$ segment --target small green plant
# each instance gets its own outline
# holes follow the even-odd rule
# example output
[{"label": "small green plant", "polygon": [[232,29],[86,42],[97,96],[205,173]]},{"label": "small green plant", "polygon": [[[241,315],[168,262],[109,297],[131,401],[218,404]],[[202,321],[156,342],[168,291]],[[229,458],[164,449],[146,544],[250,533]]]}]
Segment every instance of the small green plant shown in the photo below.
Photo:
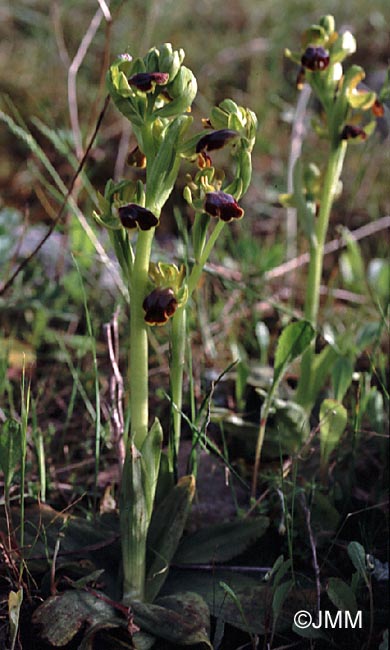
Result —
[{"label": "small green plant", "polygon": [[[328,15],[322,17],[317,25],[312,25],[303,35],[301,52],[286,51],[286,55],[300,66],[297,82],[298,89],[302,88],[305,83],[309,84],[321,107],[320,117],[313,122],[313,127],[317,135],[328,142],[328,159],[323,171],[311,162],[305,166],[300,159],[296,164],[294,172],[294,194],[282,197],[283,203],[296,207],[301,226],[309,242],[310,257],[305,304],[305,317],[317,330],[319,308],[320,286],[322,276],[324,249],[332,206],[341,191],[341,175],[347,149],[350,144],[364,142],[375,129],[375,117],[383,114],[383,108],[375,92],[360,88],[359,84],[365,78],[365,72],[360,66],[353,64],[346,70],[342,69],[344,60],[356,51],[356,41],[351,32],[337,33],[333,16]],[[320,355],[315,354],[314,341],[302,357],[301,375],[297,391],[297,401],[310,412],[320,388],[337,356],[331,347]]]},{"label": "small green plant", "polygon": [[[127,285],[130,299],[130,319],[128,397],[130,413],[130,430],[126,435],[126,454],[121,481],[120,516],[123,568],[123,599],[125,603],[145,599],[145,594],[151,592],[146,573],[146,544],[154,503],[158,478],[166,464],[161,463],[162,427],[157,419],[150,425],[148,375],[148,328],[171,324],[169,333],[171,353],[170,379],[173,414],[173,428],[168,451],[169,475],[174,477],[180,441],[184,361],[186,344],[186,309],[215,243],[226,223],[243,217],[244,211],[238,202],[249,187],[251,175],[251,152],[254,144],[257,121],[253,112],[227,99],[212,110],[209,119],[204,122],[206,129],[192,136],[188,135],[193,119],[189,112],[197,91],[197,83],[192,71],[183,65],[184,50],[174,50],[169,43],[157,48],[152,48],[144,58],[133,59],[129,53],[122,54],[110,67],[107,78],[109,93],[116,106],[131,123],[138,145],[134,157],[138,165],[146,169],[146,182],[127,180],[107,183],[104,194],[99,196],[99,211],[95,213],[96,220],[107,228]],[[160,221],[162,211],[173,189],[183,158],[193,162],[196,173],[188,180],[184,197],[196,214],[192,230],[193,264],[187,268],[151,260],[154,235]],[[224,147],[229,148],[235,164],[234,179],[227,181],[223,172],[212,165],[211,153]],[[187,502],[191,501],[194,491],[194,479],[187,479]],[[182,528],[183,524],[177,528],[178,537],[170,545],[168,563],[175,550]]]}]

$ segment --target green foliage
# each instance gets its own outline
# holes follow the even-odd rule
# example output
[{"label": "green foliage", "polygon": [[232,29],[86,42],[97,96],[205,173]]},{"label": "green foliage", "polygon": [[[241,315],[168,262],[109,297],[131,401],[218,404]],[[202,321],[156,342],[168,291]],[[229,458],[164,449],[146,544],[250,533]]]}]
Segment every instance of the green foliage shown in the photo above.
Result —
[{"label": "green foliage", "polygon": [[278,341],[275,356],[273,385],[277,384],[290,364],[306,350],[314,336],[314,330],[310,323],[305,321],[299,321],[294,323],[290,323],[283,331]]},{"label": "green foliage", "polygon": [[7,500],[9,496],[9,492],[16,469],[20,465],[22,456],[22,431],[20,423],[12,419],[7,419],[5,423],[1,424],[0,439],[0,465],[4,475],[4,486],[6,498]]},{"label": "green foliage", "polygon": [[257,539],[261,537],[267,529],[269,524],[268,518],[264,517],[244,520],[237,520],[203,528],[190,535],[187,535],[182,541],[175,555],[174,562],[180,564],[203,563],[220,563],[228,560],[238,555]]},{"label": "green foliage", "polygon": [[349,611],[352,616],[356,615],[357,609],[357,605],[355,593],[349,585],[340,578],[332,577],[328,580],[327,591],[328,597],[338,610]]},{"label": "green foliage", "polygon": [[320,435],[321,457],[321,465],[323,472],[328,464],[330,455],[337,446],[346,427],[348,416],[346,409],[341,403],[330,399],[326,399],[321,403],[320,412]]}]

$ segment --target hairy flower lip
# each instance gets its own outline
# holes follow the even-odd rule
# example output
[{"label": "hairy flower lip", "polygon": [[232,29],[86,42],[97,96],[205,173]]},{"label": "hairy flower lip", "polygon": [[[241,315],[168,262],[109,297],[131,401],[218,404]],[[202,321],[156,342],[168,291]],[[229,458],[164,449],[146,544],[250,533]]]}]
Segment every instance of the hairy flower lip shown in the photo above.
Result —
[{"label": "hairy flower lip", "polygon": [[228,142],[239,135],[236,131],[229,129],[220,129],[207,134],[200,138],[196,146],[196,153],[215,150],[223,148]]},{"label": "hairy flower lip", "polygon": [[132,86],[143,92],[147,92],[153,90],[155,85],[159,85],[163,86],[166,85],[169,79],[169,74],[162,72],[152,72],[150,73],[138,73],[129,78],[128,82]]},{"label": "hairy flower lip", "polygon": [[206,193],[206,198],[204,206],[205,212],[211,216],[216,217],[226,222],[230,222],[234,219],[241,219],[244,214],[244,210],[239,205],[232,195],[231,195],[220,190],[213,192]]},{"label": "hairy flower lip", "polygon": [[140,229],[145,231],[150,229],[157,225],[159,220],[151,211],[143,207],[133,203],[130,203],[123,206],[120,206],[118,210],[120,220],[123,227],[129,229],[133,229],[138,226]]},{"label": "hairy flower lip", "polygon": [[318,71],[325,70],[329,65],[330,60],[329,53],[327,50],[320,46],[308,46],[302,56],[301,61],[302,66],[307,69],[311,71]]},{"label": "hairy flower lip", "polygon": [[150,325],[164,325],[175,312],[178,306],[178,303],[173,290],[170,288],[161,288],[157,287],[144,299],[143,306],[145,312],[144,320]]},{"label": "hairy flower lip", "polygon": [[343,140],[354,139],[359,137],[364,140],[367,138],[367,135],[363,128],[359,126],[347,124],[344,127],[341,133],[340,138]]}]

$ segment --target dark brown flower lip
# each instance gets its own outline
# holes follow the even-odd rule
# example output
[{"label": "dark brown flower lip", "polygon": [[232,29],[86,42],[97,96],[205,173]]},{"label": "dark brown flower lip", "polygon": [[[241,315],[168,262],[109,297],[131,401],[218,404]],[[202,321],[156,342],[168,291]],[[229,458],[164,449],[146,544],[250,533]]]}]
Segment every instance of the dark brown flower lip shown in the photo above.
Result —
[{"label": "dark brown flower lip", "polygon": [[133,229],[138,226],[141,230],[148,230],[156,226],[159,220],[151,211],[143,207],[133,203],[130,203],[119,207],[118,211],[120,220],[123,227],[129,229]]},{"label": "dark brown flower lip", "polygon": [[170,288],[161,288],[157,287],[144,299],[143,306],[144,311],[146,312],[144,318],[149,325],[164,325],[175,312],[178,306],[178,303],[173,290]]},{"label": "dark brown flower lip", "polygon": [[220,190],[221,191],[210,192],[206,194],[206,198],[204,206],[205,212],[211,216],[216,217],[226,222],[232,221],[234,219],[240,219],[244,215],[244,211],[238,204],[233,196]]},{"label": "dark brown flower lip", "polygon": [[231,140],[239,135],[236,131],[229,129],[220,129],[207,134],[200,138],[196,146],[196,153],[215,150],[222,148]]},{"label": "dark brown flower lip", "polygon": [[321,46],[308,46],[301,58],[301,63],[303,67],[311,71],[318,71],[325,70],[328,66],[330,61],[329,52]]},{"label": "dark brown flower lip", "polygon": [[129,84],[134,87],[143,92],[148,92],[152,90],[156,84],[162,86],[166,85],[169,79],[169,74],[162,72],[152,72],[150,73],[138,73],[134,75],[128,79]]},{"label": "dark brown flower lip", "polygon": [[367,138],[367,135],[363,128],[359,126],[347,124],[344,127],[341,133],[340,138],[343,140],[354,139],[359,137],[364,140]]}]

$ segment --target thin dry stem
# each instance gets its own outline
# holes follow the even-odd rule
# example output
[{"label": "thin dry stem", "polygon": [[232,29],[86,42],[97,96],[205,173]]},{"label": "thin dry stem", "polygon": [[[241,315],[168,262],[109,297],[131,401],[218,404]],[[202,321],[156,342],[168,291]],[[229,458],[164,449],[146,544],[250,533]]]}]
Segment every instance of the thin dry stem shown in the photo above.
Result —
[{"label": "thin dry stem", "polygon": [[312,562],[315,575],[316,590],[317,600],[317,613],[321,612],[320,611],[321,603],[321,590],[320,573],[320,569],[317,556],[316,544],[311,524],[311,512],[307,505],[306,498],[305,494],[301,493],[300,496],[300,501],[302,508],[304,512],[307,529],[309,537],[310,544],[312,556]]},{"label": "thin dry stem", "polygon": [[[287,189],[288,193],[292,194],[294,190],[293,183],[293,177],[295,164],[301,155],[303,141],[305,133],[305,127],[304,123],[307,106],[311,93],[311,88],[309,84],[305,84],[299,96],[294,116],[292,128],[287,178]],[[296,208],[287,208],[286,215],[287,260],[296,257],[297,249],[297,212]]]},{"label": "thin dry stem", "polygon": [[92,19],[88,28],[82,40],[75,56],[69,68],[68,75],[68,102],[71,125],[76,152],[76,156],[80,160],[83,155],[82,139],[78,113],[77,92],[77,87],[76,83],[78,71],[83,61],[102,20],[104,14],[100,6]]},{"label": "thin dry stem", "polygon": [[[24,259],[11,276],[0,289],[0,296],[5,294],[7,290],[11,287],[16,278],[37,254],[53,232],[58,223],[63,219],[66,207],[71,198],[72,193],[76,182],[86,162],[104,117],[110,99],[108,95],[98,118],[94,131],[91,137],[83,157],[77,169],[74,174],[57,215],[50,225],[46,234],[28,256]],[[101,259],[112,268],[114,268],[111,262],[107,256],[103,248],[97,240],[93,232],[92,233],[97,252],[101,255]],[[85,219],[78,207],[78,216],[81,216],[83,223],[86,223]]]},{"label": "thin dry stem", "polygon": [[119,345],[118,322],[119,308],[114,313],[112,320],[104,326],[107,341],[109,357],[112,370],[112,374],[110,380],[110,411],[114,443],[117,448],[118,460],[121,468],[125,459],[125,448],[123,436],[124,432],[124,414],[123,410],[124,388],[124,383],[122,375],[119,369]]}]

